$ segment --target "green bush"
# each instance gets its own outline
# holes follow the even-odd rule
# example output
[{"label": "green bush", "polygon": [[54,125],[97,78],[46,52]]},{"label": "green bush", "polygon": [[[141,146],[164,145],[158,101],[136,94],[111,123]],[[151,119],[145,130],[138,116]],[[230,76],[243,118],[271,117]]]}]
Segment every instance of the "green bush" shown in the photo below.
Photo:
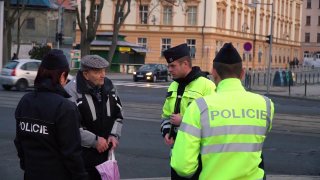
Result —
[{"label": "green bush", "polygon": [[34,46],[29,52],[30,57],[31,59],[35,59],[42,60],[45,55],[51,50],[51,47],[46,45],[37,45],[39,46]]}]

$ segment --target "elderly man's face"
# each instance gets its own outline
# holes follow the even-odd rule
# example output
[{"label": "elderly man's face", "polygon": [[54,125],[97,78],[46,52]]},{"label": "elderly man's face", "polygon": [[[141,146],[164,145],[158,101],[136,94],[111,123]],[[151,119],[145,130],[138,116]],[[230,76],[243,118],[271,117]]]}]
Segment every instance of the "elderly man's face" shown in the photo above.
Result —
[{"label": "elderly man's face", "polygon": [[84,71],[83,74],[85,79],[89,81],[96,86],[100,86],[104,85],[104,79],[106,75],[106,70],[104,69],[91,69],[93,70]]}]

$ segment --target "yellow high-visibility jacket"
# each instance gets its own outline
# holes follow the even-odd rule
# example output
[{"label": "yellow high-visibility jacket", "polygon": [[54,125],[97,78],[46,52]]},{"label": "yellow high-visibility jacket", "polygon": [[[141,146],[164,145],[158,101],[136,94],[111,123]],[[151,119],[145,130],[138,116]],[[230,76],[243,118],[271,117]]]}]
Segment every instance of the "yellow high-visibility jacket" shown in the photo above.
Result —
[{"label": "yellow high-visibility jacket", "polygon": [[[200,97],[201,97],[215,93],[216,86],[215,85],[212,81],[204,77],[198,77],[198,78],[192,81],[185,87],[184,92],[182,96],[180,107],[180,112],[181,116],[183,116],[185,112],[186,109],[191,102]],[[167,133],[169,132],[170,126],[170,117],[172,113],[174,113],[175,104],[177,97],[177,92],[179,84],[180,83],[178,83],[174,81],[170,85],[167,92],[167,96],[165,102],[163,106],[163,112],[161,118],[162,118],[161,131],[163,136]]]},{"label": "yellow high-visibility jacket", "polygon": [[198,155],[201,154],[202,168],[199,179],[206,180],[229,180],[234,179],[241,180],[262,179],[264,175],[264,171],[258,167],[261,160],[261,155],[263,144],[267,134],[270,130],[274,112],[274,106],[272,102],[269,98],[254,93],[248,92],[244,89],[239,79],[231,78],[220,81],[217,87],[216,93],[211,95],[200,98],[190,104],[183,117],[172,152],[171,165],[180,176],[186,177],[190,177],[196,172],[198,165]]}]

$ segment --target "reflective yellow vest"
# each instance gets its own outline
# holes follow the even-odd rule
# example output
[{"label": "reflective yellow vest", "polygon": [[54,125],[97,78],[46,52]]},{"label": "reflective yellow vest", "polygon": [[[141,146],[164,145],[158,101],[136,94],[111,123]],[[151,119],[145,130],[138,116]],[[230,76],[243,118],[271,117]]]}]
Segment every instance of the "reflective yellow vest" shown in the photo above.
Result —
[{"label": "reflective yellow vest", "polygon": [[171,165],[181,177],[189,177],[193,175],[197,169],[198,165],[198,155],[201,154],[202,166],[202,170],[200,175],[200,179],[207,180],[229,180],[234,179],[241,180],[262,179],[264,175],[264,171],[258,167],[261,160],[261,152],[266,135],[270,130],[274,112],[274,107],[272,101],[268,98],[254,93],[248,92],[244,89],[239,79],[230,78],[220,82],[218,86],[215,94],[198,99],[190,104],[183,117],[172,152]]},{"label": "reflective yellow vest", "polygon": [[[200,97],[201,97],[215,93],[216,86],[215,85],[212,81],[204,77],[199,77],[191,82],[186,86],[181,100],[180,109],[180,113],[183,117],[186,109],[191,102]],[[179,84],[175,81],[170,84],[170,85],[168,89],[167,96],[165,102],[163,106],[162,120],[162,124],[161,125],[162,129],[168,129],[170,128],[169,121],[170,115],[174,112],[175,104],[177,97],[177,91]]]}]

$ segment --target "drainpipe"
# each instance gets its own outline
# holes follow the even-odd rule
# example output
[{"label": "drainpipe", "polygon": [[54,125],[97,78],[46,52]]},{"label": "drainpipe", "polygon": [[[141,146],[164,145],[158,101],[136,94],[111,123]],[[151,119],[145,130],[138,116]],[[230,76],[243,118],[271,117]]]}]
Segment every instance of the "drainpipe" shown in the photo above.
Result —
[{"label": "drainpipe", "polygon": [[203,24],[201,33],[202,37],[202,59],[203,59],[205,51],[204,48],[204,29],[206,25],[206,4],[207,0],[204,0],[204,9]]}]

